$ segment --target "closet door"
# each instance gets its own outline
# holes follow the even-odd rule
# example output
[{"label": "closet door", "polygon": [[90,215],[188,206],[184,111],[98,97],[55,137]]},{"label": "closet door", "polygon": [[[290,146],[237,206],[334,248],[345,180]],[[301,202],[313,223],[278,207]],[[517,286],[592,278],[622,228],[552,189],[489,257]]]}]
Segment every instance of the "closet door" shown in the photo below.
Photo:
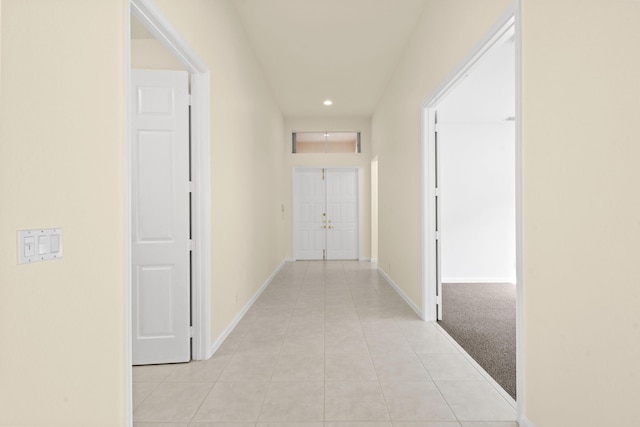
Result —
[{"label": "closet door", "polygon": [[190,263],[189,150],[188,73],[179,71],[132,70],[132,136],[132,233],[131,237],[132,287],[132,360],[134,365],[186,362],[191,358],[190,333]]}]

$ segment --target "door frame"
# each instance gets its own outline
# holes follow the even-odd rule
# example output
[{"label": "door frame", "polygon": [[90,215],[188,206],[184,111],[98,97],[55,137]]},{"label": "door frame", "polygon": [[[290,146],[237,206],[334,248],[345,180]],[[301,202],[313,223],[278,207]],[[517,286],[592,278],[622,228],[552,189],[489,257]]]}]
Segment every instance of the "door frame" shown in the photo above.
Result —
[{"label": "door frame", "polygon": [[[299,170],[323,169],[328,170],[328,169],[335,170],[352,170],[356,172],[357,186],[356,185],[357,192],[358,205],[357,208],[357,220],[358,220],[356,237],[357,253],[357,259],[360,260],[361,248],[360,240],[361,236],[361,226],[362,222],[360,217],[361,213],[361,193],[360,184],[361,174],[360,167],[355,166],[351,167],[347,166],[334,167],[314,166],[294,166],[292,172],[292,223],[291,221],[292,254],[293,260],[297,260],[296,254],[297,252],[297,248],[295,228],[295,207],[296,203],[294,190],[295,186],[296,172]],[[326,203],[326,192],[325,194],[325,205]],[[326,237],[325,239],[325,247],[326,245]]]},{"label": "door frame", "polygon": [[435,113],[437,105],[463,80],[465,75],[473,68],[487,51],[511,28],[515,28],[515,71],[516,75],[515,100],[515,150],[516,212],[516,279],[517,283],[516,320],[516,367],[517,413],[518,419],[522,420],[525,413],[524,376],[523,279],[522,188],[522,138],[521,134],[522,118],[522,47],[520,1],[515,0],[503,15],[452,73],[444,81],[422,105],[422,198],[423,202],[422,215],[422,296],[423,318],[427,321],[437,321],[436,303],[437,278],[434,271],[437,263],[435,247],[436,238],[435,205],[434,199],[435,195]]},{"label": "door frame", "polygon": [[131,108],[130,96],[131,80],[131,45],[130,24],[133,15],[171,53],[182,63],[189,73],[191,92],[191,186],[192,268],[191,277],[192,282],[191,313],[193,325],[192,351],[192,360],[203,360],[211,357],[211,225],[210,102],[210,70],[150,0],[129,0],[126,15],[125,84],[126,96],[126,188],[127,258],[126,262],[127,278],[127,320],[126,343],[129,370],[128,375],[128,423],[132,425],[131,308],[131,292],[132,286],[130,274],[132,270],[130,238],[132,223],[131,213],[132,199],[131,179],[132,171],[131,157],[132,143],[130,136],[131,125],[129,115]]}]

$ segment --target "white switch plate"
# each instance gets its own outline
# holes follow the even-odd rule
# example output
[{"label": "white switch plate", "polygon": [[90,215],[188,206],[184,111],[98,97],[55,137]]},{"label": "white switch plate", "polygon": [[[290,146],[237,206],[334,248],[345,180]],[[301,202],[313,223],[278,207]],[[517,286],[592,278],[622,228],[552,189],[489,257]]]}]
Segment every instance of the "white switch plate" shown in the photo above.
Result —
[{"label": "white switch plate", "polygon": [[63,228],[52,228],[50,229],[44,229],[22,230],[18,230],[18,258],[19,264],[26,264],[36,262],[63,258]]}]

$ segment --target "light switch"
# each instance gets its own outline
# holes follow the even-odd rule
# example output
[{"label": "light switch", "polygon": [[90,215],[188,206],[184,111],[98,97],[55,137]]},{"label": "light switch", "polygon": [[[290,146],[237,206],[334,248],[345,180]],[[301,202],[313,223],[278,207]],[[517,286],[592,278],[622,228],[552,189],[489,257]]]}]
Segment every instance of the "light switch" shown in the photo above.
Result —
[{"label": "light switch", "polygon": [[38,253],[39,255],[43,255],[49,252],[49,240],[48,235],[42,235],[38,237]]},{"label": "light switch", "polygon": [[57,259],[62,259],[63,255],[63,228],[53,228],[49,229],[18,230],[18,264],[27,264]]},{"label": "light switch", "polygon": [[24,256],[26,257],[30,257],[35,255],[35,237],[31,236],[26,236],[28,237],[24,237]]},{"label": "light switch", "polygon": [[50,252],[52,253],[56,253],[60,251],[60,235],[58,234],[51,234],[50,237]]}]

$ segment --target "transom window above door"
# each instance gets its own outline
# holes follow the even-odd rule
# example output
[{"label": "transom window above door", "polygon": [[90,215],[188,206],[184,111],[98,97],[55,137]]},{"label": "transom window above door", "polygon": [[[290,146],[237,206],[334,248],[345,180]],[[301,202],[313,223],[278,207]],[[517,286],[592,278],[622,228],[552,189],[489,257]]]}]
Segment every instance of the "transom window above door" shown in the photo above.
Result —
[{"label": "transom window above door", "polygon": [[320,132],[294,132],[292,135],[292,153],[342,153],[346,154],[351,153],[361,153],[360,132],[356,132],[338,131],[334,132],[328,131]]}]

